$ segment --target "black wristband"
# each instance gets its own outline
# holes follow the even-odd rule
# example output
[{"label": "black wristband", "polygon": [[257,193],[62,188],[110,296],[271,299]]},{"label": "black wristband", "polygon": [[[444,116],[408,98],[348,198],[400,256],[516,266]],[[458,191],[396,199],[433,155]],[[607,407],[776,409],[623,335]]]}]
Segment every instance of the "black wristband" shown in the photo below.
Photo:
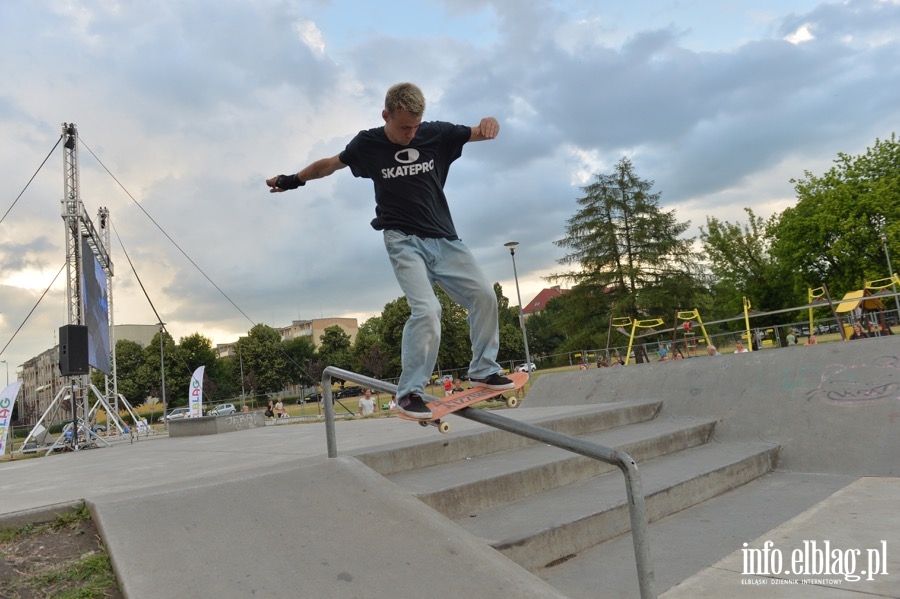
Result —
[{"label": "black wristband", "polygon": [[306,184],[298,178],[296,174],[291,175],[279,175],[276,180],[275,187],[284,190],[292,190],[304,185]]}]

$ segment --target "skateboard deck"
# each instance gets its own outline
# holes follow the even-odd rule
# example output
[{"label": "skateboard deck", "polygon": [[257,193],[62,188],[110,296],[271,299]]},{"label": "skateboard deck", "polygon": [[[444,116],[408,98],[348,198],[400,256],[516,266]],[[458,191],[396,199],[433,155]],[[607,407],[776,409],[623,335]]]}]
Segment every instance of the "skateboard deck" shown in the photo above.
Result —
[{"label": "skateboard deck", "polygon": [[503,394],[508,391],[512,391],[523,387],[529,378],[528,374],[523,372],[517,372],[507,376],[515,383],[514,389],[499,390],[480,387],[472,387],[463,391],[441,398],[430,396],[424,396],[432,413],[431,418],[421,419],[408,416],[402,413],[397,413],[400,418],[418,422],[423,426],[436,426],[441,433],[447,433],[450,428],[449,423],[442,421],[442,417],[482,401],[505,401],[508,407],[515,407],[519,401],[514,397],[504,398]]}]

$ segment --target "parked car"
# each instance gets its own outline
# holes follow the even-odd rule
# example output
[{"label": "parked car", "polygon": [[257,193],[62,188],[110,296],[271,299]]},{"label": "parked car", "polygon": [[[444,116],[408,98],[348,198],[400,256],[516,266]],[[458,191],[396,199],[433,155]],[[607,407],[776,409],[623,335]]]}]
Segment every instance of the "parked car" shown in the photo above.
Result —
[{"label": "parked car", "polygon": [[536,369],[536,365],[533,363],[523,363],[516,368],[516,372],[534,372]]},{"label": "parked car", "polygon": [[222,404],[214,408],[208,412],[208,415],[213,416],[231,415],[237,412],[236,407],[230,403],[225,403],[227,404]]},{"label": "parked car", "polygon": [[322,399],[322,394],[317,392],[313,392],[306,395],[299,403],[305,402],[306,403],[311,403],[320,402]]},{"label": "parked car", "polygon": [[347,386],[340,390],[336,395],[337,398],[344,398],[355,397],[363,395],[365,390],[362,386]]},{"label": "parked car", "polygon": [[172,409],[169,413],[162,418],[162,420],[167,422],[171,420],[179,419],[187,417],[190,413],[190,408],[186,407],[178,407]]}]

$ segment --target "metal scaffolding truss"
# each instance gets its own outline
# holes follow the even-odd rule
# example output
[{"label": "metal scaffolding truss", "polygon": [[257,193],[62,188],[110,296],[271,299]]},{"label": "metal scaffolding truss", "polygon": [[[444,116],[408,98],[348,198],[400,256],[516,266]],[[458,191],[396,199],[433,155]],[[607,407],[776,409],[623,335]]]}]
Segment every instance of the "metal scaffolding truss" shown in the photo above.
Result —
[{"label": "metal scaffolding truss", "polygon": [[[106,273],[110,338],[112,353],[113,390],[101,395],[90,382],[88,375],[68,376],[68,382],[44,413],[42,420],[53,410],[57,409],[64,393],[68,389],[73,409],[73,421],[79,428],[84,427],[86,439],[93,434],[87,427],[96,409],[89,409],[89,392],[75,393],[74,389],[93,390],[108,413],[108,423],[123,432],[124,424],[118,414],[118,396],[115,375],[115,356],[112,320],[112,287],[113,265],[110,258],[109,211],[105,207],[98,210],[99,231],[95,226],[86,211],[80,195],[80,182],[78,152],[78,133],[75,123],[62,123],[62,133],[64,153],[63,166],[64,196],[61,202],[61,215],[65,226],[67,310],[68,325],[85,325],[85,303],[81,283],[84,274],[82,266],[83,240]],[[113,407],[108,404],[107,397],[113,397]]]}]

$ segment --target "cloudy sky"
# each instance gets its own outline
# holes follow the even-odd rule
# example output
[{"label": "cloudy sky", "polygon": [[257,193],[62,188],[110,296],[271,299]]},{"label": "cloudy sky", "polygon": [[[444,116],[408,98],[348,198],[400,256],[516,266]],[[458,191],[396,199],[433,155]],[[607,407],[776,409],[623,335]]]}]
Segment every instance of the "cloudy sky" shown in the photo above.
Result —
[{"label": "cloudy sky", "polygon": [[498,140],[469,145],[452,169],[447,189],[458,230],[488,273],[516,304],[512,265],[505,241],[520,241],[516,262],[524,303],[548,284],[542,277],[557,270],[565,221],[576,211],[580,187],[627,155],[681,221],[691,221],[693,235],[708,215],[739,221],[746,205],[765,217],[795,202],[790,179],[827,170],[839,151],[855,155],[898,129],[900,117],[900,4],[897,0],[643,0],[408,0],[6,0],[0,3],[0,236],[0,347],[13,372],[24,360],[55,345],[58,327],[67,323],[64,274],[28,316],[65,261],[65,237],[59,202],[63,192],[62,148],[51,152],[66,121],[79,130],[80,192],[89,216],[107,206],[115,229],[113,241],[115,323],[144,325],[158,321],[137,280],[138,276],[175,339],[199,331],[218,343],[232,342],[257,322],[281,327],[296,319],[336,316],[370,317],[400,295],[378,234],[369,225],[374,209],[371,182],[353,178],[349,169],[290,193],[269,194],[263,180],[339,152],[357,131],[379,125],[385,88],[398,81],[415,81],[429,100],[426,117],[473,125],[484,116],[496,116],[503,126]]}]

